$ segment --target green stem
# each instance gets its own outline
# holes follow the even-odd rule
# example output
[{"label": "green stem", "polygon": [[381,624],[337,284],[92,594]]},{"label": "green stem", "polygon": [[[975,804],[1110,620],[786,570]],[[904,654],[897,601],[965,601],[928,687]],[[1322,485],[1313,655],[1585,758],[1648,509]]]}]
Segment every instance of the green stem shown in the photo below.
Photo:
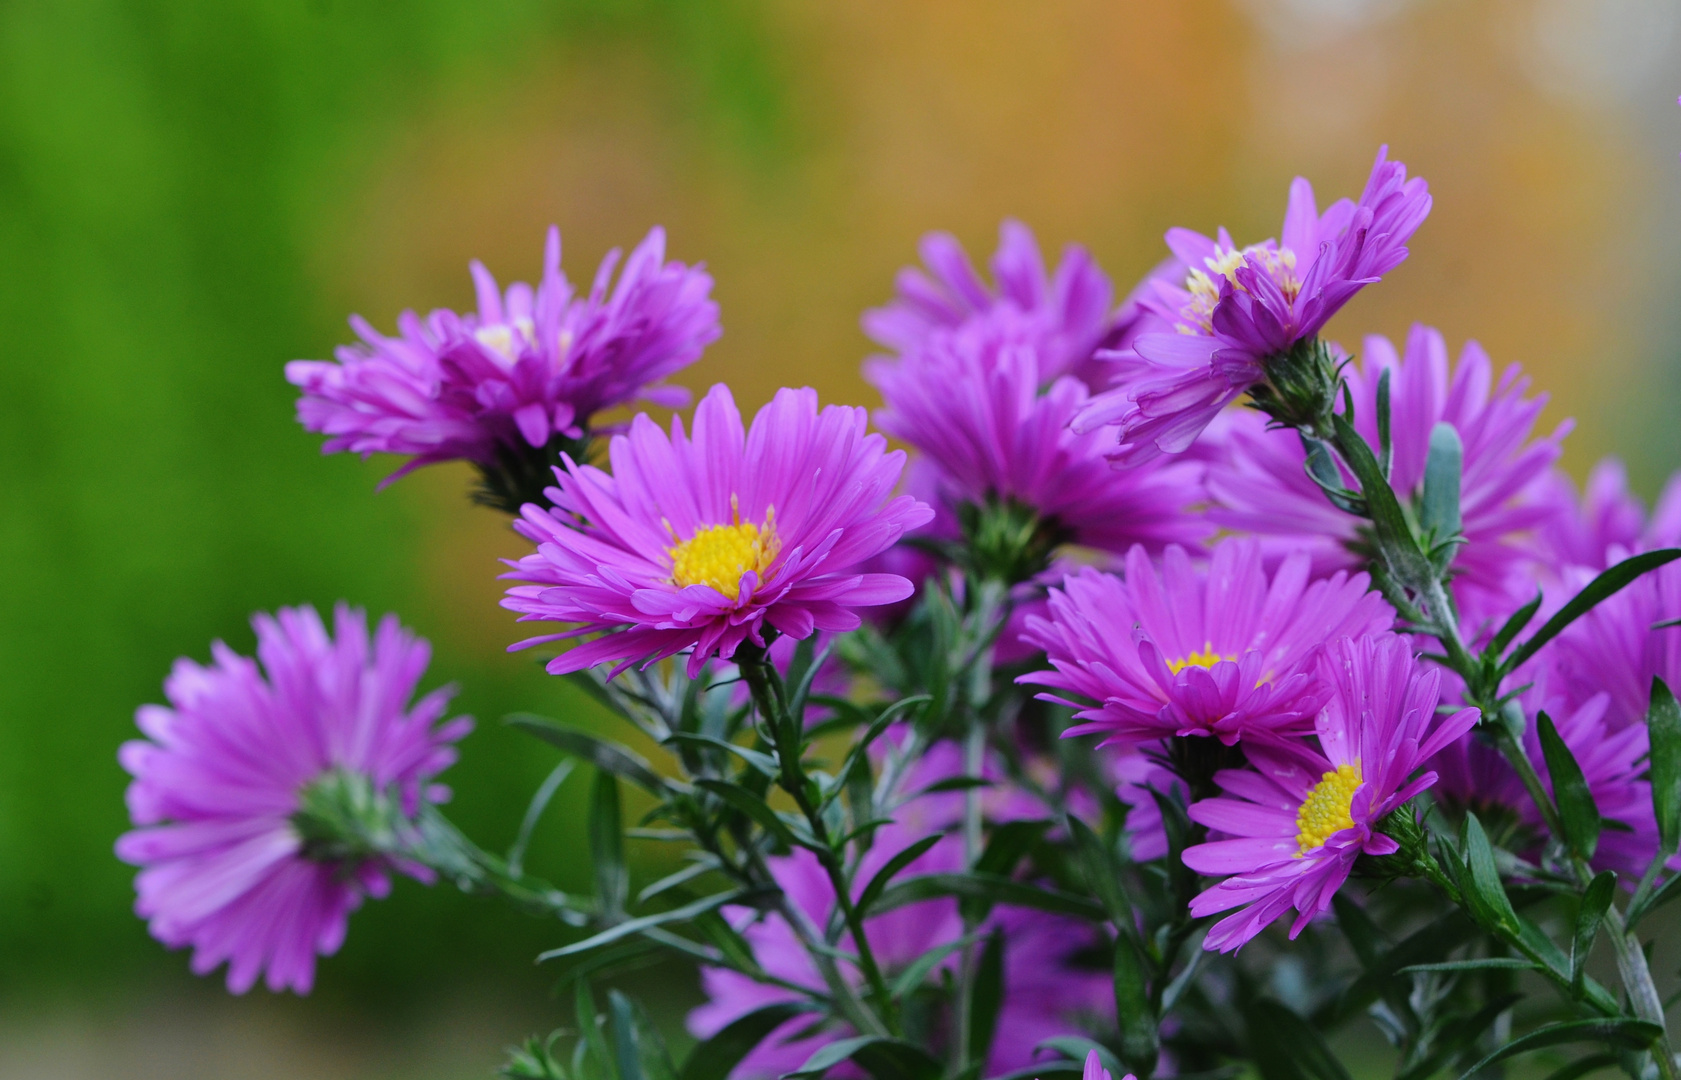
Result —
[{"label": "green stem", "polygon": [[789,716],[780,680],[770,668],[763,649],[744,647],[737,652],[736,660],[756,706],[774,734],[774,744],[780,768],[778,783],[793,799],[807,822],[818,848],[815,853],[828,878],[838,907],[851,934],[862,971],[880,1015],[871,1015],[867,1033],[899,1035],[900,1031],[889,988],[866,935],[864,921],[852,900],[841,855],[836,851],[821,812],[808,795],[808,781],[801,762],[802,736],[798,726],[801,718]]}]

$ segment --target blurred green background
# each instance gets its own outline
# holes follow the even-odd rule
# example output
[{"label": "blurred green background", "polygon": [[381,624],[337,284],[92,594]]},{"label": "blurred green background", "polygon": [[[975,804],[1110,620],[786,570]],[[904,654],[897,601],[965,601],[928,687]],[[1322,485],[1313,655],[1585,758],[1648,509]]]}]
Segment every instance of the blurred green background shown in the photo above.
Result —
[{"label": "blurred green background", "polygon": [[[536,275],[544,226],[561,225],[571,277],[587,282],[602,253],[665,223],[674,256],[712,269],[726,335],[682,380],[696,387],[729,380],[747,406],[782,384],[814,384],[827,399],[874,403],[858,374],[860,309],[883,300],[923,230],[948,228],[984,257],[1003,215],[1026,219],[1049,250],[1086,242],[1123,291],[1160,257],[1165,227],[1230,225],[1241,240],[1275,233],[1289,176],[1306,173],[1326,198],[1356,191],[1380,141],[1430,182],[1438,203],[1406,266],[1344,313],[1334,329],[1348,342],[1424,319],[1524,366],[1554,397],[1547,422],[1578,416],[1567,462],[1578,475],[1601,453],[1621,453],[1648,495],[1681,457],[1671,401],[1681,386],[1680,10],[1672,1],[1208,0],[1113,2],[703,0],[270,0],[10,0],[0,13],[0,560],[0,1074],[9,1077],[486,1077],[513,1038],[560,1021],[531,957],[560,932],[444,889],[407,885],[355,916],[344,953],[324,962],[313,998],[230,997],[150,940],[131,912],[130,871],[110,855],[125,820],[115,749],[177,655],[203,658],[213,637],[248,651],[252,610],[341,599],[400,615],[437,645],[430,683],[460,682],[460,708],[481,718],[452,777],[459,821],[487,844],[503,844],[554,755],[497,724],[515,707],[601,722],[507,643],[520,635],[497,605],[496,559],[522,550],[500,517],[467,505],[465,470],[433,468],[375,495],[392,462],[329,458],[293,422],[285,360],[329,355],[353,310],[388,329],[400,308],[469,305],[468,259],[480,257],[503,279]],[[587,881],[574,780],[536,841],[538,865],[566,885]],[[693,986],[664,976],[643,985],[673,1018]]]}]

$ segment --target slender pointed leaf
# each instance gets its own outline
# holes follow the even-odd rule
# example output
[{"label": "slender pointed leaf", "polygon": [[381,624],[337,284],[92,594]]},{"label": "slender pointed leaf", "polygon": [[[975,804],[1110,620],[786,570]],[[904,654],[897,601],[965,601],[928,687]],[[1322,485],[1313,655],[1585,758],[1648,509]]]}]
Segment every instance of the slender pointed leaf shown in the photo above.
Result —
[{"label": "slender pointed leaf", "polygon": [[514,842],[510,847],[505,861],[512,876],[519,877],[523,869],[523,859],[536,825],[558,789],[576,767],[576,759],[566,759],[558,763],[535,792],[527,808]]},{"label": "slender pointed leaf", "polygon": [[1529,959],[1506,957],[1487,957],[1444,962],[1409,965],[1398,970],[1397,974],[1408,975],[1413,974],[1497,970],[1540,971],[1542,967]]},{"label": "slender pointed leaf", "polygon": [[744,787],[729,781],[711,778],[703,778],[695,781],[697,787],[717,796],[728,805],[744,814],[785,846],[791,847],[799,845],[791,828],[767,803]]},{"label": "slender pointed leaf", "polygon": [[1420,524],[1426,536],[1437,542],[1456,536],[1461,528],[1460,492],[1463,460],[1463,445],[1457,430],[1446,421],[1436,423],[1431,431],[1420,508]]},{"label": "slender pointed leaf", "polygon": [[1610,905],[1614,895],[1616,876],[1613,871],[1605,870],[1596,875],[1584,891],[1580,904],[1574,930],[1571,958],[1571,980],[1573,988],[1580,989],[1584,976],[1584,968],[1602,920]]},{"label": "slender pointed leaf", "polygon": [[1514,613],[1502,626],[1488,646],[1488,654],[1498,657],[1530,622],[1539,609],[1545,596],[1538,590],[1535,598]]},{"label": "slender pointed leaf", "polygon": [[1117,853],[1077,816],[1069,814],[1068,827],[1081,857],[1081,864],[1088,886],[1103,905],[1110,919],[1124,935],[1130,933],[1133,927],[1132,908],[1123,884],[1123,865]]},{"label": "slender pointed leaf", "polygon": [[1548,1025],[1514,1039],[1485,1057],[1461,1074],[1460,1080],[1468,1080],[1490,1065],[1520,1053],[1549,1046],[1586,1042],[1601,1042],[1634,1050],[1645,1050],[1663,1034],[1663,1028],[1653,1023],[1625,1018],[1569,1021]]},{"label": "slender pointed leaf", "polygon": [[702,913],[732,903],[750,903],[754,895],[746,891],[733,891],[704,898],[670,911],[628,920],[579,942],[542,953],[538,957],[539,962],[582,953],[625,938],[648,928],[689,920]]},{"label": "slender pointed leaf", "polygon": [[860,917],[866,916],[888,886],[892,879],[944,838],[944,834],[936,833],[917,840],[890,858],[871,879],[859,895],[856,905],[856,909]]},{"label": "slender pointed leaf", "polygon": [[890,987],[890,996],[896,1000],[914,992],[936,967],[955,952],[980,939],[980,934],[976,933],[942,944],[923,953],[898,976]]},{"label": "slender pointed leaf", "polygon": [[1116,1016],[1121,1041],[1120,1054],[1129,1071],[1147,1073],[1153,1068],[1159,1054],[1159,1029],[1156,1014],[1151,1007],[1147,972],[1143,960],[1131,939],[1132,934],[1125,934],[1116,943],[1113,969]]},{"label": "slender pointed leaf", "polygon": [[811,1009],[809,1005],[797,1002],[781,1002],[762,1007],[736,1019],[709,1038],[695,1045],[681,1069],[680,1080],[725,1080],[747,1055],[781,1025]]},{"label": "slender pointed leaf", "polygon": [[547,718],[527,713],[515,713],[505,718],[507,724],[527,732],[597,767],[638,785],[657,797],[663,798],[670,793],[668,781],[653,770],[645,760],[627,749],[579,729],[568,727]]},{"label": "slender pointed leaf", "polygon": [[1648,721],[1650,751],[1649,770],[1654,810],[1660,835],[1660,848],[1665,855],[1675,854],[1681,838],[1681,707],[1668,686],[1660,678],[1654,678],[1651,690]]},{"label": "slender pointed leaf", "polygon": [[1343,416],[1333,416],[1337,448],[1361,485],[1361,493],[1368,505],[1382,553],[1396,579],[1403,583],[1419,582],[1436,572],[1419,549],[1404,512],[1372,454],[1370,447]]},{"label": "slender pointed leaf", "polygon": [[609,1028],[612,1036],[611,1043],[619,1080],[646,1080],[640,1058],[634,1014],[630,1000],[618,989],[609,990]]},{"label": "slender pointed leaf", "polygon": [[1618,592],[1643,574],[1681,557],[1681,549],[1669,548],[1636,555],[1607,569],[1580,591],[1556,613],[1532,636],[1516,647],[1501,665],[1501,675],[1508,674],[1518,668],[1574,621],[1605,599]]},{"label": "slender pointed leaf", "polygon": [[1380,373],[1376,389],[1376,421],[1379,441],[1378,460],[1380,470],[1385,479],[1390,478],[1393,453],[1391,430],[1391,381],[1392,369],[1386,365]]},{"label": "slender pointed leaf", "polygon": [[1300,1016],[1282,1004],[1261,998],[1251,1005],[1247,1015],[1251,1048],[1263,1076],[1270,1080],[1305,1077],[1309,1080],[1351,1080],[1346,1070],[1331,1052],[1318,1032]]},{"label": "slender pointed leaf", "polygon": [[667,738],[667,742],[678,742],[707,747],[725,751],[739,758],[760,774],[774,779],[778,772],[778,768],[774,758],[767,754],[746,748],[713,736],[687,732],[674,732]]},{"label": "slender pointed leaf", "polygon": [[877,914],[926,900],[951,896],[979,898],[993,904],[1026,907],[1098,921],[1104,920],[1106,914],[1102,906],[1083,897],[1027,883],[989,875],[971,874],[930,874],[908,879],[887,888],[875,906]]},{"label": "slender pointed leaf", "polygon": [[797,1070],[786,1075],[784,1079],[820,1077],[830,1069],[846,1060],[853,1060],[878,1080],[935,1080],[942,1072],[940,1064],[919,1048],[909,1043],[877,1036],[859,1036],[830,1043],[819,1049]]},{"label": "slender pointed leaf", "polygon": [[1518,937],[1521,925],[1499,878],[1492,847],[1475,813],[1468,813],[1465,820],[1463,844],[1468,872],[1466,876],[1467,896],[1472,902],[1473,911],[1493,929],[1510,938]]},{"label": "slender pointed leaf", "polygon": [[589,841],[598,909],[608,920],[615,920],[623,915],[628,895],[629,878],[623,850],[623,832],[617,776],[604,770],[597,772],[591,795],[591,807],[588,823]]},{"label": "slender pointed leaf", "polygon": [[968,1061],[982,1064],[988,1060],[1004,996],[1004,932],[995,928],[988,936],[976,966],[970,991],[968,1027]]},{"label": "slender pointed leaf", "polygon": [[1597,847],[1601,818],[1591,791],[1580,766],[1569,748],[1562,739],[1549,715],[1544,710],[1537,713],[1538,732],[1564,834],[1562,838],[1573,855],[1584,861],[1591,859]]}]

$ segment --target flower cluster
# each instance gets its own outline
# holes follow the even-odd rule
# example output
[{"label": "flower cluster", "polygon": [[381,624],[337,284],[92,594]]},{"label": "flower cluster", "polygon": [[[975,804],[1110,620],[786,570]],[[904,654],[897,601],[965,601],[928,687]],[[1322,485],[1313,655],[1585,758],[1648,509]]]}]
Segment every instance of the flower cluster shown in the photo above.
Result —
[{"label": "flower cluster", "polygon": [[[389,618],[370,641],[361,615],[341,606],[333,637],[309,608],[257,619],[260,666],[217,644],[210,669],[183,660],[121,754],[135,827],[117,851],[140,870],[137,909],[165,944],[193,946],[195,971],[228,962],[228,986],[310,989],[316,957],[339,946],[350,910],[399,875],[497,893],[579,932],[542,959],[581,957],[577,1042],[569,1065],[538,1039],[516,1052],[505,1075],[532,1080],[609,1076],[856,1077],[1208,1076],[1251,1063],[1264,1075],[1332,1074],[1323,1032],[1365,1001],[1410,1076],[1476,1074],[1507,1055],[1585,1032],[1620,1049],[1565,1070],[1620,1062],[1635,1080],[1679,1077],[1639,923],[1681,887],[1681,711],[1681,480],[1647,514],[1610,461],[1579,492],[1558,467],[1567,424],[1535,434],[1546,399],[1469,342],[1454,361],[1441,334],[1419,323],[1400,346],[1368,336],[1358,359],[1322,336],[1329,319],[1400,263],[1432,204],[1426,186],[1381,150],[1362,196],[1320,209],[1306,180],[1295,181],[1279,238],[1247,246],[1174,228],[1169,259],[1122,301],[1088,252],[1072,246],[1051,273],[1026,227],[1006,221],[988,284],[952,237],[934,233],[864,329],[890,353],[865,362],[883,408],[820,406],[814,390],[782,388],[748,422],[722,384],[665,428],[643,413],[608,431],[594,417],[656,387],[718,335],[709,277],[666,260],[656,229],[613,285],[610,257],[587,298],[573,299],[551,232],[541,286],[501,289],[477,263],[478,313],[402,317],[396,339],[369,330],[334,363],[293,364],[301,420],[336,449],[471,460],[530,551],[508,563],[503,607],[545,631],[521,641],[640,733],[635,751],[589,730],[521,713],[510,722],[592,768],[593,894],[568,895],[526,867],[531,829],[573,766],[563,760],[540,789],[507,856],[489,854],[447,824],[435,784],[467,722],[442,723],[446,691],[409,703],[428,653]],[[624,997],[597,1018],[587,976],[652,948],[694,960],[707,1000],[687,1017],[699,1045],[681,1070]],[[632,895],[617,791],[627,781],[651,800],[635,835],[682,845],[683,866]],[[1510,980],[1460,975],[1514,967],[1556,990],[1558,1024],[1515,1037]],[[1619,995],[1585,965],[1596,939],[1616,952]]]}]

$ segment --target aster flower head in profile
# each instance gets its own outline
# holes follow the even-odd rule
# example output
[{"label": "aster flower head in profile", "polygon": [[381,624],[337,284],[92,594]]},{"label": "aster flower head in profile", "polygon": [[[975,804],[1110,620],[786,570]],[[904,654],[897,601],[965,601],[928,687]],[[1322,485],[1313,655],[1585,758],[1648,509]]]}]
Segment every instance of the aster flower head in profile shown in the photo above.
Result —
[{"label": "aster flower head in profile", "polygon": [[1280,238],[1239,248],[1224,228],[1213,238],[1183,228],[1168,231],[1166,244],[1188,271],[1182,283],[1158,278],[1139,302],[1158,322],[1157,329],[1139,333],[1128,352],[1114,356],[1120,375],[1116,388],[1096,398],[1079,422],[1083,428],[1119,425],[1115,460],[1128,465],[1186,449],[1221,410],[1246,393],[1276,421],[1296,427],[1323,423],[1334,405],[1336,360],[1317,337],[1324,326],[1355,294],[1399,265],[1407,257],[1406,243],[1430,212],[1431,200],[1424,180],[1407,178],[1405,165],[1388,160],[1386,146],[1380,150],[1359,202],[1338,200],[1320,214],[1310,182],[1299,177],[1293,182]]},{"label": "aster flower head in profile", "polygon": [[[1444,422],[1457,432],[1462,446],[1460,501],[1462,544],[1455,553],[1453,588],[1469,625],[1505,616],[1533,596],[1539,539],[1553,534],[1563,518],[1548,479],[1572,424],[1564,420],[1549,434],[1534,438],[1534,427],[1548,399],[1545,394],[1530,395],[1519,365],[1509,365],[1497,378],[1490,357],[1474,342],[1466,342],[1455,364],[1439,330],[1414,324],[1401,351],[1382,336],[1367,337],[1360,360],[1344,367],[1344,381],[1354,404],[1354,427],[1371,446],[1378,446],[1378,382],[1388,372],[1392,455],[1390,482],[1400,499],[1420,505],[1433,428]],[[1308,474],[1301,439],[1268,431],[1255,413],[1240,412],[1223,419],[1218,449],[1208,471],[1211,521],[1222,527],[1257,534],[1278,551],[1310,551],[1318,574],[1366,564],[1362,520],[1333,506]],[[1343,470],[1344,486],[1357,488],[1353,475]]]},{"label": "aster flower head in profile", "polygon": [[1332,688],[1315,666],[1324,642],[1343,636],[1376,633],[1389,629],[1394,613],[1378,594],[1368,591],[1367,575],[1341,572],[1310,583],[1308,556],[1292,555],[1269,575],[1256,542],[1236,538],[1219,541],[1206,568],[1197,567],[1181,547],[1167,547],[1158,570],[1140,547],[1127,553],[1124,578],[1086,567],[1049,594],[1049,618],[1030,619],[1027,637],[1045,651],[1052,669],[1023,676],[1020,681],[1051,688],[1042,698],[1074,707],[1079,721],[1066,735],[1103,734],[1106,743],[1133,744],[1174,736],[1214,736],[1227,745],[1256,736],[1282,737],[1309,733]]},{"label": "aster flower head in profile", "polygon": [[159,940],[172,947],[192,946],[194,973],[205,974],[226,961],[228,989],[243,994],[264,974],[270,990],[310,991],[317,957],[334,953],[345,937],[349,915],[368,896],[385,897],[393,870],[430,882],[431,872],[412,863],[318,847],[307,814],[318,798],[355,786],[374,797],[394,796],[398,813],[412,818],[424,802],[441,802],[449,792],[432,780],[456,758],[452,744],[471,728],[466,717],[439,724],[453,691],[444,688],[409,703],[429,660],[430,648],[387,615],[370,640],[363,612],[339,606],[332,635],[312,607],[256,616],[257,661],[241,656],[217,641],[209,668],[181,658],[164,686],[170,706],[143,705],[136,719],[146,738],[124,744],[119,760],[133,777],[126,798],[135,829],[117,840],[118,857],[139,867],[136,909]]},{"label": "aster flower head in profile", "polygon": [[973,320],[1000,314],[1011,316],[1025,326],[1040,354],[1042,377],[1047,381],[1068,373],[1084,379],[1105,366],[1093,363],[1094,351],[1110,343],[1118,325],[1110,310],[1114,286],[1083,247],[1069,245],[1053,275],[1049,275],[1032,231],[1016,220],[1005,220],[1000,227],[1000,245],[990,264],[997,284],[990,288],[975,270],[960,243],[947,232],[926,234],[919,247],[927,270],[906,267],[897,275],[897,297],[889,304],[864,313],[863,330],[879,344],[903,355],[917,351],[935,331],[956,329]]},{"label": "aster flower head in profile", "polygon": [[610,661],[626,667],[687,652],[691,678],[710,657],[730,658],[744,642],[762,647],[771,631],[801,639],[817,631],[844,632],[860,625],[858,610],[909,597],[914,586],[898,575],[860,572],[857,567],[933,517],[931,509],[907,495],[892,495],[904,467],[904,451],[888,451],[884,437],[867,432],[865,409],[834,406],[819,409],[816,391],[783,389],[745,426],[728,388],[718,384],[695,409],[692,436],[676,417],[669,435],[643,414],[608,445],[612,473],[567,459],[557,471],[553,512],[528,504],[514,527],[538,547],[503,576],[525,582],[510,588],[502,604],[525,620],[571,623],[571,629],[517,643],[513,649],[586,634],[599,634],[548,662],[550,673],[572,672]]},{"label": "aster flower head in profile", "polygon": [[704,271],[665,258],[665,231],[655,227],[635,249],[614,282],[620,254],[616,248],[602,261],[589,294],[578,296],[562,272],[560,233],[551,227],[544,252],[543,275],[536,289],[520,281],[502,290],[481,262],[471,263],[479,310],[463,315],[440,309],[423,319],[408,311],[399,320],[397,338],[384,337],[358,316],[351,322],[362,342],[338,349],[336,362],[300,360],[287,364],[286,377],[305,392],[298,405],[299,420],[307,429],[329,435],[324,452],[389,453],[410,457],[391,480],[423,465],[462,458],[482,467],[491,496],[513,513],[519,491],[494,491],[497,480],[513,484],[535,472],[540,487],[561,448],[573,448],[594,414],[640,397],[678,406],[687,399],[682,389],[655,385],[694,360],[720,335],[717,304],[710,299],[711,279]]},{"label": "aster flower head in profile", "polygon": [[1289,933],[1292,938],[1328,907],[1361,855],[1381,856],[1397,853],[1400,844],[1382,831],[1385,818],[1435,782],[1436,774],[1419,770],[1433,755],[1468,732],[1478,719],[1474,708],[1438,717],[1441,672],[1419,664],[1405,639],[1387,634],[1335,640],[1319,656],[1320,676],[1333,689],[1310,740],[1257,740],[1245,745],[1250,768],[1220,771],[1214,780],[1226,794],[1197,802],[1188,810],[1192,820],[1228,837],[1187,848],[1184,863],[1201,874],[1225,878],[1193,899],[1190,910],[1198,918],[1240,908],[1210,929],[1204,948],[1226,952],[1242,946],[1292,907],[1298,913]]},{"label": "aster flower head in profile", "polygon": [[[1042,569],[1052,550],[1063,541],[1119,554],[1139,543],[1154,553],[1169,543],[1195,545],[1209,534],[1209,526],[1191,507],[1203,498],[1200,464],[1180,461],[1149,470],[1115,471],[1104,457],[1107,442],[1099,432],[1076,433],[1067,426],[1089,397],[1083,382],[1065,375],[1046,380],[1043,345],[1019,317],[998,314],[972,320],[956,330],[932,330],[917,349],[896,360],[879,359],[866,367],[866,376],[881,390],[886,407],[876,415],[880,429],[911,444],[935,467],[940,498],[965,525],[969,552],[986,561],[1012,565],[999,575],[1018,581]],[[1018,537],[1031,551],[989,550],[1010,547]],[[1000,514],[1012,519],[1003,525],[982,519]]]}]

